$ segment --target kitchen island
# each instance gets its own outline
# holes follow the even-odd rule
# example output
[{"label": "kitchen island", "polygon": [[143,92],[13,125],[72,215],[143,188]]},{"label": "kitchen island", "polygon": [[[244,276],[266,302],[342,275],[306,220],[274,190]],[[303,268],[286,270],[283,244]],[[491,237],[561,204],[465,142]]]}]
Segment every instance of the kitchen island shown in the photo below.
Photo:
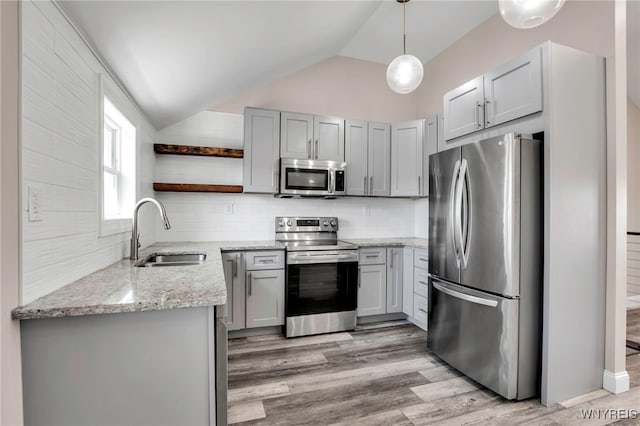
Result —
[{"label": "kitchen island", "polygon": [[23,383],[25,424],[35,425],[46,424],[84,425],[91,424],[226,424],[226,325],[221,318],[227,298],[221,255],[221,250],[246,249],[282,249],[276,242],[245,242],[222,243],[166,243],[154,244],[141,252],[141,259],[152,253],[207,253],[206,261],[202,264],[186,266],[136,267],[133,260],[125,259],[81,279],[12,312],[13,318],[21,321]]}]

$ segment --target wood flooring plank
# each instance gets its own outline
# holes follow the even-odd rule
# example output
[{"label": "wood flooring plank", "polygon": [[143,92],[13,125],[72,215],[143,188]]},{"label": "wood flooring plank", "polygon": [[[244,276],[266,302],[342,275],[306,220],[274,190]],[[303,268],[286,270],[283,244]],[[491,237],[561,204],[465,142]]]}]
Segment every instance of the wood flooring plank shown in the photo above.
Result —
[{"label": "wood flooring plank", "polygon": [[248,338],[240,344],[236,345],[229,345],[229,355],[252,352],[258,352],[276,349],[302,347],[317,344],[348,341],[354,339],[349,333],[344,332],[337,333],[287,339],[269,340],[257,342]]},{"label": "wood flooring plank", "polygon": [[467,413],[432,423],[433,425],[446,426],[456,426],[461,425],[476,426],[509,425],[513,424],[513,418],[505,419],[506,416],[521,412],[533,408],[537,408],[541,405],[539,401],[535,400],[515,401],[505,400],[501,398],[496,400],[477,410],[474,410]]},{"label": "wood flooring plank", "polygon": [[410,389],[425,402],[433,401],[439,399],[453,396],[480,389],[480,386],[466,377],[457,377],[451,379],[427,384],[412,388]]},{"label": "wood flooring plank", "polygon": [[351,419],[348,421],[341,421],[337,423],[333,423],[329,426],[387,426],[391,425],[398,426],[413,426],[413,423],[399,410],[392,410],[384,412],[357,418],[358,419]]},{"label": "wood flooring plank", "polygon": [[289,386],[292,394],[328,389],[355,383],[394,376],[412,372],[427,368],[433,365],[430,360],[422,358],[408,360],[397,362],[391,362],[379,364],[373,366],[337,372],[325,374],[320,374],[298,377],[287,380]]},{"label": "wood flooring plank", "polygon": [[274,382],[256,386],[250,386],[228,390],[228,403],[231,405],[235,405],[242,402],[267,399],[290,394],[290,390],[286,382]]},{"label": "wood flooring plank", "polygon": [[415,371],[410,373],[388,377],[367,380],[361,383],[347,383],[338,388],[334,387],[326,389],[300,393],[264,401],[266,415],[266,420],[257,422],[257,424],[285,424],[308,425],[325,425],[338,422],[352,424],[359,419],[397,409],[403,406],[415,404],[421,400],[411,391],[410,387],[425,383],[426,379]]},{"label": "wood flooring plank", "polygon": [[432,383],[450,379],[462,376],[462,374],[453,368],[445,365],[441,365],[429,369],[418,371]]},{"label": "wood flooring plank", "polygon": [[265,418],[266,416],[262,401],[249,401],[251,402],[242,403],[234,405],[230,405],[228,409],[228,423],[233,424],[258,419]]},{"label": "wood flooring plank", "polygon": [[495,400],[500,399],[498,395],[486,389],[481,389],[441,399],[435,400],[401,408],[401,411],[411,420],[414,425],[428,425],[438,421],[475,410]]}]

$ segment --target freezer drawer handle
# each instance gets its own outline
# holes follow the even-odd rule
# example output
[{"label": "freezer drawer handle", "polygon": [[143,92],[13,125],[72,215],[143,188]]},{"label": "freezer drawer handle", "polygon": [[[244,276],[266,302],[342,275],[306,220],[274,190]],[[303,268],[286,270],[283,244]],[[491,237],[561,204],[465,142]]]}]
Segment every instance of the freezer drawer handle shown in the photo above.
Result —
[{"label": "freezer drawer handle", "polygon": [[434,281],[433,284],[434,287],[444,293],[456,298],[473,303],[487,306],[491,307],[495,307],[499,304],[497,301],[478,297],[469,295],[452,290],[443,286],[439,284]]}]

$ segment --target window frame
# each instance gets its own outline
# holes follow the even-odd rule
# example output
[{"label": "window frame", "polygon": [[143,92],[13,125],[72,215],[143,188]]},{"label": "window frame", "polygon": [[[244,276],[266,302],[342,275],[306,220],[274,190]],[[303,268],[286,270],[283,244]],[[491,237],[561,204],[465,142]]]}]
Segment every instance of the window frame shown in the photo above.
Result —
[{"label": "window frame", "polygon": [[[98,237],[105,237],[118,234],[130,233],[132,228],[132,221],[133,205],[130,206],[130,212],[123,209],[123,197],[125,185],[132,185],[127,190],[127,198],[134,203],[137,198],[139,182],[138,177],[137,163],[138,151],[140,143],[140,125],[138,115],[128,107],[126,100],[122,100],[117,87],[99,75],[98,104],[98,136],[99,140],[98,159],[98,182],[97,201]],[[104,185],[106,168],[104,160],[105,150],[105,124],[119,131],[117,152],[118,162],[112,170],[117,172],[117,177],[119,217],[109,217],[105,214],[104,195],[105,197]],[[133,157],[128,160],[131,171],[126,177],[122,167],[124,160],[124,131],[114,118],[107,115],[105,109],[105,99],[113,106],[132,127],[128,130],[136,132],[132,142],[136,146],[129,146],[127,155]]]}]

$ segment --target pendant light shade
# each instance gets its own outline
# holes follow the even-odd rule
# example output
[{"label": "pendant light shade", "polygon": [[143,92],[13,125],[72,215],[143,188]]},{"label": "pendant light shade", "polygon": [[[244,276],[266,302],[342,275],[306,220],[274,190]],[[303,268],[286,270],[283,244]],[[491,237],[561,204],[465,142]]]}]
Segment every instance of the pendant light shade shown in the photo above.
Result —
[{"label": "pendant light shade", "polygon": [[395,92],[401,94],[408,94],[415,90],[420,84],[423,78],[424,70],[421,61],[415,56],[406,54],[406,3],[410,0],[396,0],[400,3],[403,3],[403,54],[395,58],[388,66],[386,76],[389,87]]},{"label": "pendant light shade", "polygon": [[499,0],[499,10],[502,17],[508,24],[516,28],[525,29],[536,27],[551,19],[560,9],[566,0]]},{"label": "pendant light shade", "polygon": [[386,76],[389,87],[394,91],[400,94],[406,94],[415,90],[420,84],[423,78],[423,66],[419,59],[412,55],[400,55],[393,60],[388,66]]}]

